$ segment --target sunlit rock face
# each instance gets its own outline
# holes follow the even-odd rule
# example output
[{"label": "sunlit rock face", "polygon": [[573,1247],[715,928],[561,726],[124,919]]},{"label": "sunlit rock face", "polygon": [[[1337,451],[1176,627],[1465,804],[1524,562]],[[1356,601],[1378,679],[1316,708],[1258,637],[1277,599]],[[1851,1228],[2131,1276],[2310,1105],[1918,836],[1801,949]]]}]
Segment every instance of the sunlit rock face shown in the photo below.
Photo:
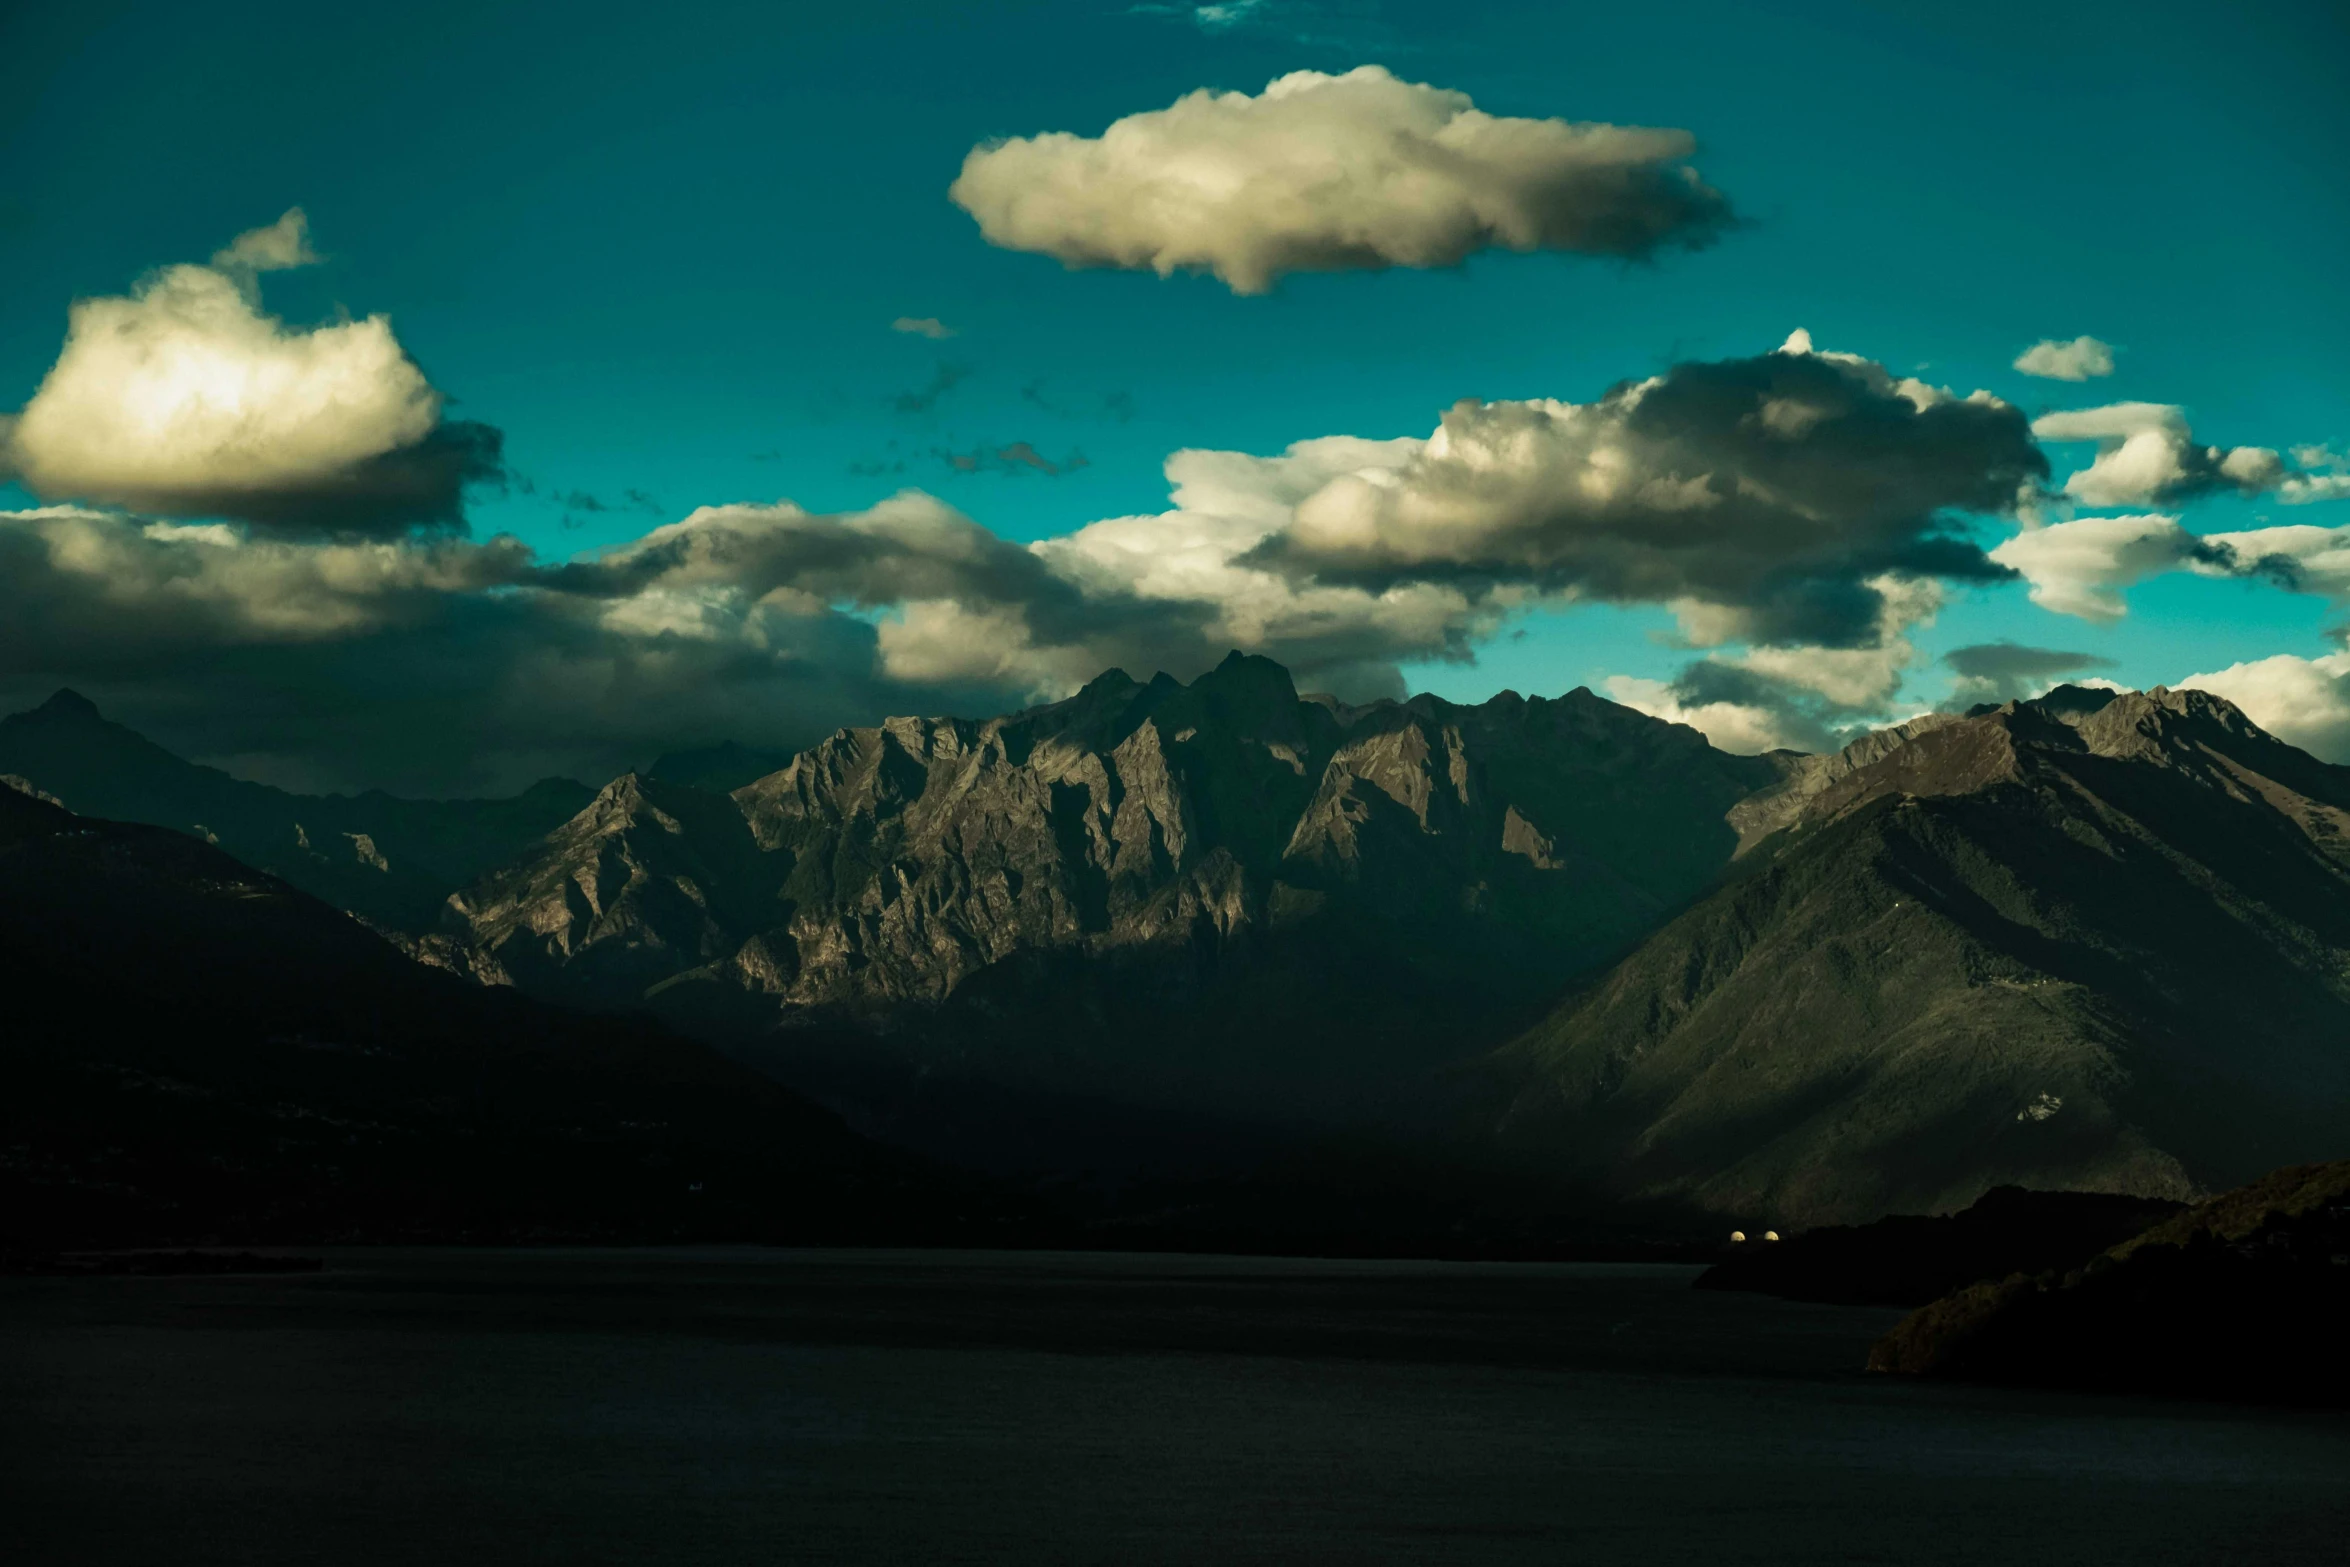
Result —
[{"label": "sunlit rock face", "polygon": [[1475,708],[1425,698],[1359,707],[1299,694],[1279,664],[1238,655],[1191,685],[1106,673],[1068,701],[997,719],[901,718],[837,734],[728,796],[635,776],[618,781],[526,858],[451,899],[447,932],[469,967],[551,994],[609,1004],[638,1000],[735,1033],[830,1020],[899,1031],[949,1020],[961,1034],[1066,1036],[1087,1060],[1119,1048],[1208,1055],[1272,1033],[1322,1052],[1458,1054],[1486,1038],[1471,1026],[1539,998],[1633,939],[1703,887],[1735,847],[1728,805],[1778,776],[1779,763],[1718,753],[1699,735],[1578,691],[1553,701],[1506,695]]}]

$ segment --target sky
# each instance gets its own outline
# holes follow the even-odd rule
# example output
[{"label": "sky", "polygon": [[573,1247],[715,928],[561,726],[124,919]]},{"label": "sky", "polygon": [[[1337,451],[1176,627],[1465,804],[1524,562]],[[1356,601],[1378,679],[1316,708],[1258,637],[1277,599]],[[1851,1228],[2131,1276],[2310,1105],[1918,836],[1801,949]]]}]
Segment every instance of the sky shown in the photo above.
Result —
[{"label": "sky", "polygon": [[2319,755],[2350,761],[2350,532],[2350,310],[2339,281],[2350,224],[2350,15],[2336,5],[1459,5],[1235,0],[1213,5],[20,7],[0,19],[21,88],[0,109],[0,706],[70,684],[168,744],[271,782],[442,793],[609,772],[720,739],[784,749],[893,711],[985,713],[1065,694],[1109,665],[1192,677],[1238,646],[1346,697],[1600,691],[1745,749],[1830,747],[1871,725],[2074,680],[2205,685]]}]

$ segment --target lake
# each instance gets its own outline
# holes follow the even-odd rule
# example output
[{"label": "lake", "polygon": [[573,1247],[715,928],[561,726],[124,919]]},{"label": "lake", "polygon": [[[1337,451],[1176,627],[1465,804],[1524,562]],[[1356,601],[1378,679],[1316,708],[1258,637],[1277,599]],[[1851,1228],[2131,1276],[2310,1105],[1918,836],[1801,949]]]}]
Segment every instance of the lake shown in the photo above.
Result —
[{"label": "lake", "polygon": [[0,1556],[12,1564],[922,1563],[2342,1563],[2350,1554],[2350,1417],[1904,1383],[1859,1373],[1868,1343],[1899,1314],[1690,1290],[1687,1266],[1362,1262],[1097,1254],[715,1250],[333,1250],[317,1275],[0,1280]]}]

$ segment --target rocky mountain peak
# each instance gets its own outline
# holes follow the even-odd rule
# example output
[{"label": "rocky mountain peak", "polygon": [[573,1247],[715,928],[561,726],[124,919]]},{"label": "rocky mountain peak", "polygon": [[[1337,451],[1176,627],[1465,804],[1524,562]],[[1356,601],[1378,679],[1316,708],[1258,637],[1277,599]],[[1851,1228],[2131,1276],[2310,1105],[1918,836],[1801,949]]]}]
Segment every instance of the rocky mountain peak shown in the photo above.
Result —
[{"label": "rocky mountain peak", "polygon": [[2061,686],[2039,697],[1976,707],[1964,715],[1928,714],[1861,737],[1833,756],[1797,758],[1782,783],[1738,803],[1729,814],[1744,854],[1781,829],[1822,820],[1886,794],[1929,796],[1965,794],[2024,778],[2055,757],[2088,756],[2181,770],[2213,786],[2240,793],[2252,778],[2284,781],[2301,795],[2331,804],[2350,804],[2350,771],[2328,767],[2269,735],[2227,699],[2195,689],[2126,691]]},{"label": "rocky mountain peak", "polygon": [[1572,998],[1516,1047],[1529,1084],[1504,1121],[1504,1136],[1599,1170],[1626,1193],[1812,1223],[1899,1206],[1956,1207],[1993,1183],[2114,1189],[2176,1197],[2336,1143],[2349,1102],[2350,774],[2268,736],[2225,700],[2197,691],[2057,691],[2046,697],[1916,720],[1800,765],[1786,783],[1731,810],[1761,861],[1664,926],[1602,983]]},{"label": "rocky mountain peak", "polygon": [[97,723],[105,721],[96,704],[80,693],[70,688],[61,688],[27,715],[53,722]]},{"label": "rocky mountain peak", "polygon": [[2179,690],[2157,687],[2149,691],[2121,693],[2099,709],[2074,719],[2075,726],[2093,751],[2103,755],[2143,755],[2189,747],[2216,745],[2224,749],[2243,742],[2278,744],[2232,703],[2215,694],[2193,689]]},{"label": "rocky mountain peak", "polygon": [[1290,960],[1261,954],[1293,942],[1321,943],[1281,1004],[1326,991],[1335,1006],[1356,1004],[1336,975],[1361,964],[1473,977],[1481,998],[1513,997],[1609,950],[1702,886],[1729,854],[1722,812],[1775,768],[1713,751],[1702,736],[1580,692],[1556,700],[1508,695],[1472,708],[1430,696],[1356,706],[1302,697],[1280,663],[1237,653],[1188,683],[1109,671],[1066,700],[987,720],[903,717],[838,732],[723,800],[734,820],[664,792],[659,779],[620,779],[530,859],[463,895],[452,907],[471,939],[530,987],[608,997],[624,983],[785,1021],[821,1013],[890,1021],[908,1008],[944,1005],[981,975],[993,1007],[1034,963],[1095,963],[1203,995],[1221,994],[1217,973]]}]

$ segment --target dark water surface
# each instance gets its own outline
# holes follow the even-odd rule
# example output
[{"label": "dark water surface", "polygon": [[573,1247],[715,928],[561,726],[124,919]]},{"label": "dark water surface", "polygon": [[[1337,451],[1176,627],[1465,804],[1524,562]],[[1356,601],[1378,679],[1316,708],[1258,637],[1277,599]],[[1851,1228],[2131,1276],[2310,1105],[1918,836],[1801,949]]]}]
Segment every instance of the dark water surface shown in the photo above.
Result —
[{"label": "dark water surface", "polygon": [[1892,1383],[1854,1370],[1894,1314],[1690,1291],[1684,1267],[1377,1263],[1101,1255],[698,1250],[337,1252],[315,1276],[0,1280],[0,1561],[19,1564],[425,1564],[886,1562],[2329,1563],[2350,1562],[2350,1418]]}]

